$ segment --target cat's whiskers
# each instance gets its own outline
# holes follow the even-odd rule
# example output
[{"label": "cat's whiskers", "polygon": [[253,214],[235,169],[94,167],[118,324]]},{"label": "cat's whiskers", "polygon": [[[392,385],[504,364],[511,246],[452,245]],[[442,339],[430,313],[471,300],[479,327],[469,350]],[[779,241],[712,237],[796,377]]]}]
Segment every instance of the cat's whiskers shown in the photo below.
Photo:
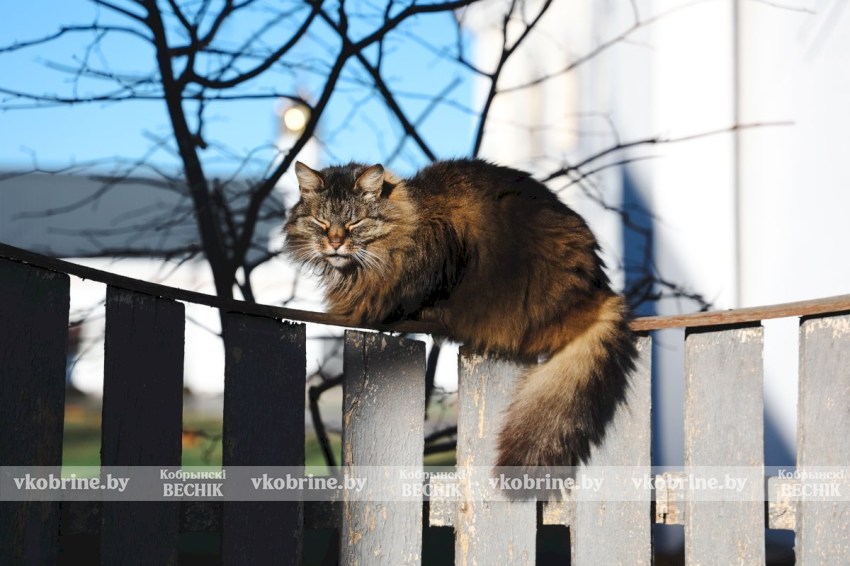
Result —
[{"label": "cat's whiskers", "polygon": [[387,266],[382,257],[364,248],[359,248],[353,257],[364,268],[374,272],[378,275],[383,277],[387,272]]},{"label": "cat's whiskers", "polygon": [[319,274],[324,271],[325,263],[324,258],[319,249],[311,241],[290,241],[287,247],[291,255],[297,260],[313,268]]},{"label": "cat's whiskers", "polygon": [[607,425],[624,399],[636,353],[624,300],[611,290],[598,253],[598,243],[586,223],[529,173],[477,160],[462,159],[432,163],[409,179],[398,179],[378,165],[369,166],[353,163],[315,171],[300,163],[295,166],[301,194],[286,223],[287,243],[291,256],[318,275],[331,311],[359,325],[408,316],[438,300],[447,335],[483,351],[495,351],[519,359],[548,354],[548,361],[527,371],[507,410],[498,439],[497,469],[513,465],[524,471],[534,467],[574,464],[584,460],[606,432]]}]

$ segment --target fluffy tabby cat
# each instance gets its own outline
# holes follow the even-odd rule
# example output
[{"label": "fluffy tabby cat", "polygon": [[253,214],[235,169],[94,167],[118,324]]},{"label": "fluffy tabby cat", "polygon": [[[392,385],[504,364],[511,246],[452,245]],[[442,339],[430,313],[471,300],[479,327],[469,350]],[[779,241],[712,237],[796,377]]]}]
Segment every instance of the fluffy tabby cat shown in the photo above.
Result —
[{"label": "fluffy tabby cat", "polygon": [[320,274],[331,313],[344,316],[351,325],[392,322],[404,318],[436,318],[449,330],[451,338],[483,351],[493,351],[519,358],[548,358],[521,379],[499,435],[498,467],[570,466],[588,457],[590,446],[600,441],[618,403],[623,400],[636,352],[624,300],[610,289],[596,241],[583,219],[527,173],[477,160],[454,160],[433,163],[408,180],[397,178],[378,165],[347,164],[316,171],[299,162],[295,168],[302,195],[285,224],[286,247],[293,258]]}]

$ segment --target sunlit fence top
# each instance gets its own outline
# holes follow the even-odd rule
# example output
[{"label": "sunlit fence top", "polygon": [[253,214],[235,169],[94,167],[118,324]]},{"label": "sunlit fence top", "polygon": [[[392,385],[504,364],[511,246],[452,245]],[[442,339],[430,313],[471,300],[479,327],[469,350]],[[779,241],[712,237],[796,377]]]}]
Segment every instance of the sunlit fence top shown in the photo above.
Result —
[{"label": "sunlit fence top", "polygon": [[[136,279],[38,254],[12,246],[0,243],[0,257],[41,267],[50,270],[145,294],[255,315],[302,322],[339,326],[347,326],[346,321],[331,314],[221,298],[216,296]],[[692,328],[753,323],[771,319],[799,316],[810,316],[844,312],[850,312],[850,295],[840,295],[832,297],[774,305],[669,316],[649,316],[635,319],[631,325],[635,331],[642,332],[672,328]],[[439,323],[418,321],[404,321],[388,326],[364,326],[358,327],[383,331],[443,335],[447,332]]]},{"label": "sunlit fence top", "polygon": [[[182,531],[208,531],[222,533],[222,563],[301,563],[304,528],[337,528],[341,564],[420,564],[425,527],[453,526],[456,564],[533,564],[539,525],[569,525],[572,564],[652,564],[652,523],[684,525],[687,563],[764,563],[766,528],[794,530],[798,564],[850,564],[850,313],[850,295],[778,306],[634,320],[639,354],[626,399],[613,417],[605,440],[575,472],[576,481],[591,480],[600,490],[572,490],[562,498],[541,502],[510,497],[503,487],[491,484],[499,422],[524,369],[523,363],[460,349],[455,490],[424,474],[425,343],[402,337],[350,329],[344,337],[342,472],[369,480],[363,494],[343,493],[337,501],[114,501],[4,500],[0,507],[0,563],[54,563],[61,534],[100,533],[102,563],[175,563]],[[338,318],[325,314],[235,301],[136,280],[0,245],[0,467],[61,467],[70,284],[69,274],[107,284],[101,460],[102,467],[180,467],[185,319],[183,300],[222,310],[225,361],[223,467],[304,467],[306,356],[304,322],[345,326]],[[790,475],[770,473],[764,462],[763,319],[801,316],[796,470]],[[684,469],[664,472],[651,468],[652,330],[684,326]],[[441,334],[439,326],[407,322],[373,330]],[[402,500],[385,497],[400,476],[420,483]],[[723,478],[735,473],[740,489],[723,491]],[[824,468],[834,474],[828,485],[815,474]],[[427,488],[456,496],[426,498]]]}]

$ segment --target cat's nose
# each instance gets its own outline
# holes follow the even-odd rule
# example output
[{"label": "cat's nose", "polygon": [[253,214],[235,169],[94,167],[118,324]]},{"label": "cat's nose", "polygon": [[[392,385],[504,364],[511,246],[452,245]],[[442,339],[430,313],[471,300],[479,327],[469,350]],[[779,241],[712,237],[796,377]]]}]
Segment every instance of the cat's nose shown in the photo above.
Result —
[{"label": "cat's nose", "polygon": [[340,228],[335,226],[331,226],[328,230],[326,234],[329,244],[334,250],[338,250],[342,246],[345,235],[345,231]]}]

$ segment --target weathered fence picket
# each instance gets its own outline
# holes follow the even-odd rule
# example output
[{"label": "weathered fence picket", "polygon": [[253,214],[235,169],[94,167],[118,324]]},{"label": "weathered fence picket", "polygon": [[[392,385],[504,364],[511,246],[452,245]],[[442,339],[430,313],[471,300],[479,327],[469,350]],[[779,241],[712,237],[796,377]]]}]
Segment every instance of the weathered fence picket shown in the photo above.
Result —
[{"label": "weathered fence picket", "polygon": [[[57,473],[61,465],[68,335],[69,295],[69,276],[0,258],[0,466],[55,466]],[[55,563],[58,545],[59,502],[20,502],[0,501],[0,564]]]},{"label": "weathered fence picket", "polygon": [[[764,517],[763,376],[762,364],[763,330],[760,325],[741,328],[702,329],[687,332],[685,343],[685,462],[687,478],[685,520],[685,551],[688,564],[759,564],[765,561]],[[706,489],[699,482],[719,481],[722,489]],[[743,487],[725,485],[726,480],[744,480]]]},{"label": "weathered fence picket", "polygon": [[[457,466],[461,501],[431,496],[429,525],[455,527],[455,564],[534,564],[539,524],[569,525],[573,564],[652,564],[652,501],[656,523],[685,524],[686,564],[765,563],[765,526],[796,530],[798,565],[850,564],[850,436],[850,296],[777,306],[633,321],[636,331],[685,326],[685,473],[667,472],[662,478],[684,485],[660,484],[650,471],[651,338],[639,338],[640,357],[624,404],[618,410],[602,445],[593,449],[589,463],[576,469],[576,481],[602,479],[601,490],[575,490],[562,502],[511,501],[490,482],[497,434],[523,364],[462,350],[459,363]],[[60,472],[68,335],[69,273],[107,284],[102,447],[102,466],[181,467],[184,307],[178,300],[208,305],[226,312],[223,464],[234,467],[288,466],[299,470],[304,465],[305,327],[282,318],[329,324],[341,322],[328,315],[231,301],[109,274],[0,244],[0,464],[7,487],[10,466],[42,466]],[[392,335],[357,330],[346,332],[342,427],[344,474],[368,481],[362,493],[345,490],[337,502],[247,501],[176,502],[12,501],[0,496],[0,564],[57,563],[60,538],[75,533],[99,534],[103,564],[176,564],[179,532],[200,531],[222,533],[222,563],[301,563],[304,528],[338,528],[341,565],[417,565],[422,562],[423,502],[420,495],[399,493],[400,485],[414,486],[424,467],[425,344]],[[763,334],[759,320],[804,315],[801,321],[797,477],[763,477]],[[702,489],[710,481],[723,483],[729,479],[739,483],[719,489]],[[429,331],[414,321],[393,330]]]},{"label": "weathered fence picket", "polygon": [[[797,558],[800,564],[832,565],[850,563],[850,504],[846,499],[850,491],[850,479],[847,468],[850,463],[850,444],[847,440],[850,429],[850,315],[803,319],[800,329],[800,370],[799,379],[797,461],[800,473],[814,472],[812,480],[801,480],[810,489],[802,491],[802,499],[798,505],[796,525],[797,539]],[[832,497],[830,485],[836,485],[844,500]],[[816,477],[817,472],[833,472],[831,476]]]},{"label": "weathered fence picket", "polygon": [[343,383],[343,436],[342,459],[345,476],[366,478],[366,488],[360,493],[345,492],[340,525],[341,554],[340,563],[344,566],[385,566],[416,565],[421,564],[423,504],[421,496],[401,501],[399,487],[404,477],[420,477],[423,466],[424,438],[425,348],[424,343],[381,334],[348,331],[345,336],[344,355],[345,379]]},{"label": "weathered fence picket", "polygon": [[[177,468],[181,465],[184,334],[184,305],[178,302],[109,286],[107,290],[101,461],[101,466],[164,466]],[[101,534],[101,558],[103,564],[175,564],[177,559],[179,528],[179,502],[103,502]]]},{"label": "weathered fence picket", "polygon": [[652,524],[646,519],[651,515],[652,492],[644,481],[635,484],[635,479],[651,479],[651,340],[648,336],[639,338],[637,367],[631,378],[625,404],[620,406],[608,430],[604,444],[593,449],[587,465],[578,468],[577,483],[582,486],[583,476],[602,482],[600,491],[581,489],[576,491],[574,499],[574,511],[570,522],[572,561],[576,566],[610,565],[637,566],[652,564]]},{"label": "weathered fence picket", "polygon": [[[223,446],[223,466],[282,466],[300,468],[304,466],[304,439],[305,385],[306,358],[304,325],[236,313],[227,313],[225,320],[225,384]],[[303,503],[298,501],[230,501],[223,504],[222,560],[224,564],[267,564],[276,563],[297,564],[301,562],[303,532]]]},{"label": "weathered fence picket", "polygon": [[478,355],[462,347],[459,362],[457,466],[462,500],[458,504],[454,520],[456,536],[455,551],[455,563],[464,566],[480,564],[511,564],[534,565],[537,515],[537,501],[511,501],[496,487],[490,485],[488,480],[496,460],[496,445],[498,426],[512,396],[517,380],[524,370],[523,365],[491,355]]}]

